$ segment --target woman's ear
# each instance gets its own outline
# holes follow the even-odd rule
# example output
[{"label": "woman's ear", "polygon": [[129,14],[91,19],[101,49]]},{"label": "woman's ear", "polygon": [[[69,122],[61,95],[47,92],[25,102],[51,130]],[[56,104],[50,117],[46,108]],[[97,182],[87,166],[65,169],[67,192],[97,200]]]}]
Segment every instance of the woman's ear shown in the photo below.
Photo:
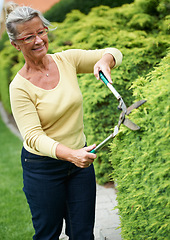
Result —
[{"label": "woman's ear", "polygon": [[13,41],[11,41],[11,44],[19,51],[21,51],[20,46],[18,45]]}]

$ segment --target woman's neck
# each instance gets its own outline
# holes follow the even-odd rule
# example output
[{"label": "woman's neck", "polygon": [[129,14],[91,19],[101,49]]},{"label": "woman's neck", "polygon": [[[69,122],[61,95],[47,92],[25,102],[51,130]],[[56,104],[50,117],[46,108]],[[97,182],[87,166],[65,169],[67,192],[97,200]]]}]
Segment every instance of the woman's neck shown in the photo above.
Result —
[{"label": "woman's neck", "polygon": [[49,61],[50,63],[49,56],[47,55],[45,55],[44,58],[43,58],[39,60],[36,59],[35,61],[35,59],[30,61],[31,60],[26,60],[25,63],[25,70],[28,72],[43,71],[45,70],[46,72],[49,68]]}]

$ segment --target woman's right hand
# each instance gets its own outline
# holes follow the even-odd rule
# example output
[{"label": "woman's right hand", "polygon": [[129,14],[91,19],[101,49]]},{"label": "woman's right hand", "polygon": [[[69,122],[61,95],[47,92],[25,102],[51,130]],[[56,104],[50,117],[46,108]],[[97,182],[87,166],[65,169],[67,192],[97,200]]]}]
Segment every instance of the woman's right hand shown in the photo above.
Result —
[{"label": "woman's right hand", "polygon": [[82,168],[86,168],[90,166],[97,157],[97,155],[93,153],[90,153],[90,151],[96,147],[96,144],[91,145],[87,147],[84,147],[80,149],[76,150],[71,149],[59,143],[56,149],[56,155],[59,159],[68,161],[74,164],[78,167]]},{"label": "woman's right hand", "polygon": [[97,157],[97,155],[93,153],[91,153],[89,152],[97,146],[94,144],[89,146],[78,150],[73,150],[74,154],[73,152],[73,159],[72,163],[74,163],[77,167],[84,168],[89,167]]}]

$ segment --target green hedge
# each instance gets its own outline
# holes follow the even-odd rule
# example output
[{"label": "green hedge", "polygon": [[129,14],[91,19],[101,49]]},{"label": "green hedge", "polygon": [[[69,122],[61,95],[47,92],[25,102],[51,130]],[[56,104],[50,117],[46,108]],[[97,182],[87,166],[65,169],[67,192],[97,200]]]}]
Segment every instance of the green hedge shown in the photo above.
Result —
[{"label": "green hedge", "polygon": [[118,206],[121,218],[121,228],[123,239],[130,240],[136,240],[153,239],[166,240],[170,239],[169,222],[169,218],[170,210],[169,206],[170,200],[170,186],[169,182],[170,172],[169,143],[169,137],[170,133],[169,126],[169,105],[170,83],[170,50],[169,53],[154,70],[145,77],[139,77],[134,83],[132,87],[135,99],[148,99],[146,103],[132,114],[131,119],[141,126],[141,130],[136,132],[131,131],[124,127],[118,136],[111,145],[112,153],[110,159],[114,168],[113,179],[117,181],[118,197]]},{"label": "green hedge", "polygon": [[[156,5],[151,5],[154,9],[152,12],[149,4],[151,0],[137,0],[133,3],[117,8],[111,8],[107,6],[101,6],[92,9],[90,13],[86,15],[77,10],[75,10],[68,14],[67,17],[63,23],[52,23],[59,28],[49,33],[50,46],[49,44],[49,53],[60,51],[71,48],[91,49],[111,47],[115,47],[121,50],[124,56],[122,64],[120,67],[112,71],[113,85],[122,96],[128,106],[135,100],[131,86],[139,77],[145,77],[153,68],[166,54],[170,38],[168,34],[168,27],[170,20],[164,7],[167,6],[165,0],[159,0]],[[82,91],[84,99],[84,115],[85,131],[87,138],[88,144],[99,143],[110,134],[118,119],[117,100],[105,85],[95,79],[92,74],[79,75],[80,87]],[[6,109],[10,111],[8,91],[8,87],[9,83],[13,78],[17,71],[20,69],[24,62],[22,54],[17,52],[15,48],[7,41],[4,48],[0,53],[0,62],[3,62],[3,67],[1,64],[0,79],[1,83],[0,96]],[[110,175],[114,169],[109,161],[109,146],[106,146],[103,150],[98,153],[98,158],[95,162],[95,166],[97,181],[101,184],[110,181]],[[145,8],[141,7],[141,3],[145,4]],[[135,22],[131,20],[136,18]],[[155,16],[155,8],[157,13]]]},{"label": "green hedge", "polygon": [[[22,54],[16,51],[16,50],[10,43],[8,39],[4,44],[3,42],[4,47],[2,51],[0,51],[0,94],[0,99],[2,102],[4,106],[4,107],[8,113],[11,113],[11,110],[9,96],[9,85],[11,81],[15,75],[17,71],[21,68],[24,62]],[[21,60],[22,58],[22,62]]]},{"label": "green hedge", "polygon": [[119,0],[115,1],[111,0],[85,0],[87,1],[81,0],[61,0],[60,2],[56,4],[43,15],[50,21],[55,22],[61,22],[65,19],[67,14],[76,9],[77,10],[81,11],[83,13],[87,14],[90,12],[91,8],[102,5],[104,5],[114,8],[112,7],[117,7],[123,5],[121,4],[130,3],[134,1],[132,0]]}]

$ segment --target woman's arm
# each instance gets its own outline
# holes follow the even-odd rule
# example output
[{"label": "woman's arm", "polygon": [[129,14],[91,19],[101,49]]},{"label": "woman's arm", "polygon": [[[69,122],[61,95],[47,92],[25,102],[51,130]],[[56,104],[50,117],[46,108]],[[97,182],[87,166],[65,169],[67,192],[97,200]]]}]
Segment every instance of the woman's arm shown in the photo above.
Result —
[{"label": "woman's arm", "polygon": [[23,90],[26,88],[22,88],[22,81],[17,81],[16,85],[12,82],[10,85],[10,99],[12,112],[15,119],[17,125],[26,145],[30,148],[46,156],[53,157],[51,158],[56,158],[56,147],[58,143],[58,142],[47,136],[43,130],[41,124],[36,108],[29,95],[27,91],[29,89]]},{"label": "woman's arm", "polygon": [[[60,53],[59,54],[60,57],[65,59],[70,64],[75,68],[77,73],[93,73],[93,71],[97,77],[98,77],[98,71],[96,67],[99,67],[103,66],[102,69],[105,69],[104,65],[105,66],[109,66],[109,68],[114,68],[118,67],[121,63],[123,58],[122,54],[118,49],[114,48],[105,48],[107,49],[93,50],[87,50],[73,49],[64,51]],[[94,65],[96,69],[94,72],[94,67]]]}]

